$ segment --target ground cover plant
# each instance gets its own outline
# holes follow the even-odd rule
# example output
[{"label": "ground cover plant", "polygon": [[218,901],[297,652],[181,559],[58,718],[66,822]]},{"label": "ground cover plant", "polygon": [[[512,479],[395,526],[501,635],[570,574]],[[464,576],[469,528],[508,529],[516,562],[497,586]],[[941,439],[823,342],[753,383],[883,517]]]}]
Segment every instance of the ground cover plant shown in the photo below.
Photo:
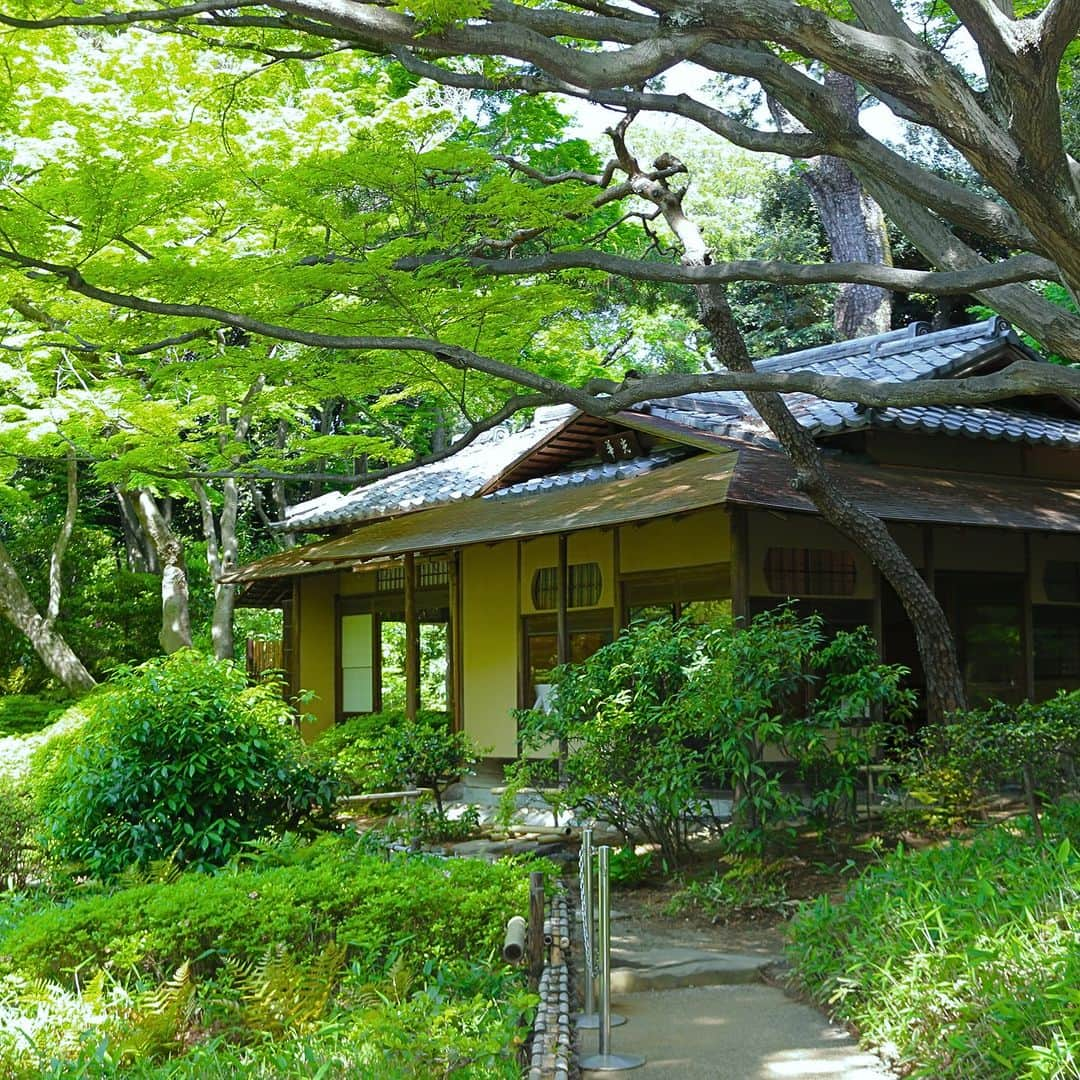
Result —
[{"label": "ground cover plant", "polygon": [[1080,1028],[1076,1020],[1080,994],[1080,957],[1075,946],[1080,927],[1080,806],[1069,802],[1046,813],[1042,843],[1026,818],[990,827],[938,847],[915,851],[897,850],[863,873],[840,902],[823,897],[803,908],[792,923],[790,951],[798,982],[809,994],[898,1060],[906,1075],[961,1080],[1039,1080],[1080,1075]]},{"label": "ground cover plant", "polygon": [[91,895],[63,900],[9,896],[0,906],[0,1076],[350,1076],[517,1076],[516,1048],[532,1002],[518,974],[495,961],[506,919],[527,909],[528,871],[548,864],[419,858],[376,854],[372,840],[350,833],[323,837],[312,844],[287,840],[212,875],[189,871],[166,880],[119,889],[96,886]]}]

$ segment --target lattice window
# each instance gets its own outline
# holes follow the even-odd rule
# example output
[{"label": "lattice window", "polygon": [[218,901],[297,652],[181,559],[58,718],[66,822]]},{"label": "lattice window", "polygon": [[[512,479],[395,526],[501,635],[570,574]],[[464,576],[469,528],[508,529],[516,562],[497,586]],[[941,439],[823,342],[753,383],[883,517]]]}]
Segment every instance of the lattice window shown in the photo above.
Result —
[{"label": "lattice window", "polygon": [[774,594],[788,596],[849,596],[855,592],[856,578],[856,565],[854,555],[848,552],[827,549],[784,548],[774,547],[767,549],[764,567],[765,577],[769,590]]},{"label": "lattice window", "polygon": [[[449,567],[446,560],[417,562],[417,588],[434,587],[449,584]],[[395,592],[404,590],[404,565],[399,564],[376,570],[376,591],[381,592]]]},{"label": "lattice window", "polygon": [[[598,562],[572,564],[567,567],[567,606],[573,608],[596,606],[599,601],[602,591],[602,574]],[[533,604],[536,610],[555,610],[558,603],[558,572],[556,567],[544,567],[537,570],[533,578],[532,589]]]}]

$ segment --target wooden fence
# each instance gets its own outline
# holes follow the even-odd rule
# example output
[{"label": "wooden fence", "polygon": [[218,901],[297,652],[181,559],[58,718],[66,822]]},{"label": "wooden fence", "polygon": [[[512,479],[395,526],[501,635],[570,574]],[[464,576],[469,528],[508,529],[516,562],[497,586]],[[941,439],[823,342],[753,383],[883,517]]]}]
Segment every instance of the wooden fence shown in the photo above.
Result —
[{"label": "wooden fence", "polygon": [[280,671],[284,668],[283,655],[283,642],[279,640],[266,640],[248,639],[246,643],[246,666],[249,679],[258,680],[263,673],[272,670]]}]

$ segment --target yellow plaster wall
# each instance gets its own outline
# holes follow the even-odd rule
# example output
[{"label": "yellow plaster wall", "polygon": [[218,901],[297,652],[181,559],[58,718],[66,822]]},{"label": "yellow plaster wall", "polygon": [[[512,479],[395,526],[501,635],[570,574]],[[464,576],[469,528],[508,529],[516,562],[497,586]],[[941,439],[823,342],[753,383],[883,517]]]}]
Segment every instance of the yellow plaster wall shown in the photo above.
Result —
[{"label": "yellow plaster wall", "polygon": [[300,578],[299,599],[298,669],[299,687],[303,690],[313,691],[317,698],[305,707],[315,718],[315,722],[304,726],[303,735],[309,741],[334,724],[336,712],[335,691],[335,599],[339,586],[339,573],[326,573]]},{"label": "yellow plaster wall", "polygon": [[372,569],[359,572],[349,570],[340,572],[341,590],[342,595],[368,595],[376,592],[376,571]]},{"label": "yellow plaster wall", "polygon": [[730,561],[730,529],[729,516],[723,509],[713,508],[674,518],[665,518],[642,525],[625,525],[620,527],[620,567],[622,574],[726,562]]},{"label": "yellow plaster wall", "polygon": [[848,599],[865,599],[873,596],[873,568],[870,562],[853,543],[819,519],[805,514],[770,512],[755,512],[748,515],[750,566],[750,594],[756,596],[772,596],[765,578],[764,566],[767,549],[771,547],[792,547],[849,551],[855,555],[856,569],[855,591],[843,598]]},{"label": "yellow plaster wall", "polygon": [[479,545],[463,549],[461,571],[463,680],[462,695],[464,731],[480,746],[489,747],[488,754],[497,757],[515,757],[517,753],[516,726],[511,713],[517,702],[519,604],[513,601],[517,594],[517,544],[510,542],[491,546]]},{"label": "yellow plaster wall", "polygon": [[[567,545],[567,561],[570,565],[595,562],[601,567],[602,591],[595,608],[613,608],[614,599],[613,533],[609,530],[592,529],[569,534]],[[532,583],[535,572],[542,567],[551,567],[557,564],[557,539],[553,537],[542,537],[521,543],[522,567],[520,589],[520,602],[523,615],[537,613],[532,596]]]}]

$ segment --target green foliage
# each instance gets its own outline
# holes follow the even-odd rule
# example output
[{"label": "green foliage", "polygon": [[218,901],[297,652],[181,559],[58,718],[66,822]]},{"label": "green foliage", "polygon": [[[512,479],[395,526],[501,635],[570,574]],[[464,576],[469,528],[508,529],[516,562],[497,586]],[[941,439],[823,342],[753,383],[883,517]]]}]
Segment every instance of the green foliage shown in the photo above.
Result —
[{"label": "green foliage", "polygon": [[0,774],[0,891],[25,888],[44,873],[46,860],[38,839],[42,822],[35,809],[33,795],[26,785]]},{"label": "green foliage", "polygon": [[315,771],[305,764],[292,710],[266,684],[248,688],[243,671],[229,662],[214,661],[190,650],[119,671],[109,688],[86,702],[89,719],[76,734],[46,747],[37,763],[38,793],[49,849],[61,858],[81,863],[100,876],[116,873],[131,863],[143,864],[172,855],[177,862],[203,867],[224,863],[251,838],[290,827],[310,817],[313,808],[330,809],[337,785],[325,771]]},{"label": "green foliage", "polygon": [[312,753],[317,760],[332,765],[349,790],[358,793],[371,793],[402,788],[412,781],[429,787],[427,780],[420,781],[419,776],[430,774],[432,765],[444,788],[446,776],[465,770],[475,763],[467,739],[449,734],[447,714],[434,710],[419,710],[414,724],[410,724],[403,707],[354,717],[324,731],[313,744]]},{"label": "green foliage", "polygon": [[1042,703],[1023,702],[1015,706],[993,701],[984,709],[954,715],[946,723],[929,725],[920,732],[917,744],[900,764],[901,781],[919,806],[902,808],[896,812],[901,821],[935,831],[974,819],[978,796],[992,793],[1011,783],[1024,789],[1037,831],[1039,802],[1056,799],[1077,788],[1077,759],[1080,755],[1080,691],[1063,692]]},{"label": "green foliage", "polygon": [[653,854],[647,851],[639,854],[633,846],[626,845],[611,851],[609,858],[609,877],[612,882],[621,885],[635,885],[645,880],[653,870],[655,861]]},{"label": "green foliage", "polygon": [[332,765],[349,793],[372,793],[392,789],[392,779],[378,753],[378,742],[383,732],[404,722],[404,709],[356,716],[334,726],[321,733],[312,745],[311,752],[314,759]]},{"label": "green foliage", "polygon": [[406,859],[366,855],[355,836],[326,836],[312,845],[276,843],[248,866],[208,876],[189,871],[170,880],[52,905],[9,903],[9,918],[0,918],[5,974],[0,974],[0,1074],[14,1078],[52,1076],[111,1077],[342,1077],[514,1076],[521,1021],[535,1000],[522,992],[519,972],[490,964],[507,917],[527,907],[528,870],[547,864]]},{"label": "green foliage", "polygon": [[[710,763],[716,775],[725,777],[737,793],[732,825],[724,840],[732,850],[760,850],[772,831],[807,811],[829,824],[854,813],[854,793],[861,769],[870,761],[890,722],[908,716],[915,700],[913,694],[899,685],[908,671],[900,666],[879,664],[873,639],[867,628],[839,632],[827,641],[820,616],[799,617],[790,603],[761,614],[739,632],[712,630],[707,641],[710,657],[695,685],[694,706],[715,718],[710,746]],[[765,767],[764,751],[771,744],[780,747],[812,790],[808,806],[781,786],[779,776]],[[882,722],[871,722],[871,717],[880,710]]]},{"label": "green foliage", "polygon": [[298,963],[282,945],[269,950],[256,962],[238,960],[227,956],[224,961],[240,997],[239,1025],[252,1033],[265,1033],[279,1037],[285,1033],[309,1028],[323,1017],[345,959],[347,946],[331,941],[309,964]]},{"label": "green foliage", "polygon": [[377,750],[382,765],[394,784],[412,784],[433,789],[438,815],[444,817],[442,794],[449,783],[470,770],[480,759],[482,752],[464,732],[451,732],[445,714],[419,713],[414,721],[407,720],[383,730],[377,742]]},{"label": "green foliage", "polygon": [[67,697],[51,693],[34,695],[11,693],[0,696],[0,736],[27,734],[37,732],[53,723],[65,709],[70,702]]},{"label": "green foliage", "polygon": [[[696,815],[700,813],[699,793],[707,774],[707,754],[693,749],[709,737],[709,720],[687,705],[687,687],[702,644],[700,629],[685,621],[674,623],[669,619],[635,624],[583,663],[556,669],[551,679],[556,688],[552,712],[525,710],[518,713],[519,735],[525,753],[547,749],[553,741],[570,747],[565,763],[565,802],[615,825],[628,841],[636,831],[659,846],[663,857],[674,867],[686,854],[688,835]],[[527,778],[536,780],[532,786],[545,786],[551,765],[521,757],[514,770],[516,784]]]},{"label": "green foliage", "polygon": [[403,813],[393,819],[387,827],[387,832],[411,844],[436,844],[464,840],[476,834],[480,825],[479,810],[474,806],[466,806],[458,816],[451,817],[421,799],[407,805]]},{"label": "green foliage", "polygon": [[[530,710],[518,714],[523,746],[539,750],[555,741],[567,746],[565,803],[611,822],[629,839],[635,832],[657,844],[669,867],[685,858],[690,830],[710,812],[699,796],[707,782],[733,787],[738,795],[733,821],[724,838],[731,847],[759,848],[778,825],[807,811],[803,802],[781,788],[779,776],[764,765],[765,745],[781,746],[815,788],[809,810],[829,820],[853,809],[857,775],[872,753],[882,730],[863,721],[875,709],[900,717],[911,705],[911,695],[898,686],[905,669],[878,664],[872,639],[867,631],[843,632],[826,642],[819,617],[799,618],[790,604],[760,615],[738,632],[728,622],[706,626],[666,620],[637,623],[582,664],[556,670],[554,707],[550,715]],[[549,779],[550,763],[522,760],[515,769],[514,784]],[[798,698],[812,687],[814,695],[805,706]]]},{"label": "green foliage", "polygon": [[252,868],[207,875],[189,872],[172,882],[142,885],[46,908],[0,927],[0,956],[5,970],[60,980],[70,980],[74,971],[101,968],[122,975],[133,972],[160,978],[190,958],[201,977],[217,970],[224,956],[255,962],[270,948],[281,945],[300,962],[315,957],[332,938],[349,946],[372,972],[398,954],[417,967],[427,958],[486,957],[501,943],[501,932],[509,916],[527,909],[528,869],[547,867],[507,859],[494,864],[462,859],[386,858],[362,853],[354,835],[323,836],[313,844],[257,861]]},{"label": "green foliage", "polygon": [[783,910],[787,902],[787,868],[783,862],[766,860],[754,855],[737,857],[727,870],[716,873],[707,880],[693,881],[677,893],[667,905],[666,914],[678,915],[693,907],[712,917],[714,922],[724,922],[735,916],[745,916],[764,911],[773,912]]},{"label": "green foliage", "polygon": [[980,831],[972,839],[911,853],[899,849],[862,874],[841,903],[823,897],[801,909],[792,926],[789,953],[803,988],[896,1057],[905,1075],[950,1080],[1039,1080],[1076,1075],[1080,1054],[1080,1032],[1074,1019],[1080,999],[1080,955],[1074,946],[1080,927],[1080,861],[1075,850],[1080,833],[1080,808],[1070,803],[1047,815],[1046,829],[1050,847],[1033,842],[1032,834],[1013,823]]}]

